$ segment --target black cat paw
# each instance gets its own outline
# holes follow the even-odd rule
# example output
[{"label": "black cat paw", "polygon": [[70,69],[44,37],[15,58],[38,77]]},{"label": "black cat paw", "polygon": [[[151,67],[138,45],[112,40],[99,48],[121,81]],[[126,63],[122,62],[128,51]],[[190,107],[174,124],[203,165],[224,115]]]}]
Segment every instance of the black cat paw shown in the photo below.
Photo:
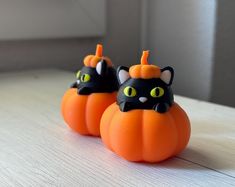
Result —
[{"label": "black cat paw", "polygon": [[70,88],[77,88],[77,82],[75,82],[71,84]]},{"label": "black cat paw", "polygon": [[126,112],[130,110],[131,110],[130,106],[127,102],[123,102],[119,104],[119,107],[122,112]]},{"label": "black cat paw", "polygon": [[169,104],[165,103],[158,103],[158,104],[154,106],[154,109],[156,112],[163,113],[167,112],[169,109]]},{"label": "black cat paw", "polygon": [[78,88],[78,94],[81,95],[88,95],[92,93],[92,90],[90,88],[86,87],[81,87],[83,88]]}]

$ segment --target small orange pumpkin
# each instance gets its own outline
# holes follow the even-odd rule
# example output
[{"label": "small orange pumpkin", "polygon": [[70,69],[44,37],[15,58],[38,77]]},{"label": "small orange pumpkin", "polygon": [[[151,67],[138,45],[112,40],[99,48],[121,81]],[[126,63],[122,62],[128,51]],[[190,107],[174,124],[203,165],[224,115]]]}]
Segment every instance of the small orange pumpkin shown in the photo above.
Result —
[{"label": "small orange pumpkin", "polygon": [[130,67],[129,73],[131,78],[136,78],[136,79],[140,78],[144,79],[159,78],[161,74],[161,71],[159,67],[155,65],[149,65],[147,59],[149,55],[149,51],[143,51],[143,54],[141,58],[141,64],[134,65]]},{"label": "small orange pumpkin", "polygon": [[[121,85],[119,89],[117,103],[114,103],[106,109],[102,117],[100,127],[102,142],[111,150],[127,160],[132,161],[159,162],[175,155],[182,151],[186,146],[189,140],[190,134],[190,123],[186,113],[184,111],[177,103],[173,101],[173,96],[170,87],[172,80],[172,74],[173,70],[169,68],[165,68],[160,71],[160,68],[146,63],[148,52],[144,51],[142,58],[142,64],[130,67],[130,72],[128,75],[128,69],[122,68],[118,70],[118,74],[120,74],[119,81]],[[152,104],[157,103],[157,105]]]},{"label": "small orange pumpkin", "polygon": [[98,62],[102,61],[100,60],[105,60],[107,64],[107,65],[111,67],[112,65],[111,59],[105,56],[102,56],[103,50],[103,49],[102,45],[98,44],[97,46],[96,53],[95,55],[87,55],[84,59],[84,65],[88,67],[92,67],[94,68],[97,66]]},{"label": "small orange pumpkin", "polygon": [[70,89],[67,90],[62,99],[61,110],[62,115],[65,121],[71,129],[83,135],[87,135],[100,136],[100,120],[103,113],[106,108],[116,100],[116,92],[118,88],[115,71],[112,66],[111,60],[107,57],[102,56],[102,45],[97,45],[96,55],[88,55],[84,60],[84,67],[78,71],[77,76],[77,80]]}]

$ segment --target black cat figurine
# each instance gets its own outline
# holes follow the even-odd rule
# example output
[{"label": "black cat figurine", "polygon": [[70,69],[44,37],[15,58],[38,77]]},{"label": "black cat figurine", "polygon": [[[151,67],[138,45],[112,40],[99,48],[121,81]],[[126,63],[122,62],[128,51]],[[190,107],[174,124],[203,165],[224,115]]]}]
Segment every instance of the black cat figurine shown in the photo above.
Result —
[{"label": "black cat figurine", "polygon": [[135,109],[147,109],[151,110],[152,109],[159,113],[163,113],[167,112],[174,102],[173,91],[172,93],[171,85],[173,80],[174,74],[174,70],[170,67],[166,67],[162,69],[158,67],[147,63],[148,51],[144,51],[143,56],[141,60],[141,64],[130,67],[130,72],[127,67],[120,66],[117,70],[117,75],[120,86],[117,98],[117,102],[121,111],[126,112]]},{"label": "black cat figurine", "polygon": [[77,81],[71,85],[71,88],[77,88],[78,90],[78,94],[83,95],[88,95],[92,93],[111,93],[118,90],[118,83],[115,70],[112,66],[110,59],[107,57],[102,56],[102,46],[97,44],[97,48],[96,55],[88,55],[84,60],[84,65],[81,70],[78,71],[76,75]]}]

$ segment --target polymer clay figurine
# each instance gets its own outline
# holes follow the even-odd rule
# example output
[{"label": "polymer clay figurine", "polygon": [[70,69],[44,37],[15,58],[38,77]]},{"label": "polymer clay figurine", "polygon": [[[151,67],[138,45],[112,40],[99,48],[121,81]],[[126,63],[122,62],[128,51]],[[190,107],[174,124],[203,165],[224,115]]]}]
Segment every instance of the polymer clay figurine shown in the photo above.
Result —
[{"label": "polymer clay figurine", "polygon": [[103,113],[106,108],[111,104],[116,101],[116,95],[118,88],[118,82],[116,76],[116,72],[112,64],[111,60],[107,57],[103,56],[103,50],[102,45],[98,44],[95,55],[89,55],[85,57],[84,61],[84,65],[81,70],[78,71],[76,75],[77,80],[65,94],[62,100],[62,114],[66,123],[75,131],[83,135],[87,135],[100,136],[100,120]]},{"label": "polymer clay figurine", "polygon": [[172,81],[173,83],[174,71],[172,67],[166,67],[161,69],[157,66],[148,64],[147,59],[150,51],[144,51],[141,60],[141,64],[132,66],[129,69],[125,67],[119,67],[117,71],[118,80],[120,84],[117,98],[117,102],[108,107],[103,114],[101,121],[101,137],[105,145],[114,152],[126,159],[130,161],[135,161],[158,162],[164,160],[177,154],[185,148],[189,140],[190,134],[190,123],[186,113],[184,111],[174,100],[173,93],[171,87]]},{"label": "polymer clay figurine", "polygon": [[107,57],[103,57],[102,54],[102,47],[101,45],[97,45],[96,55],[88,55],[84,60],[84,65],[80,71],[79,69],[76,75],[77,81],[70,86],[73,88],[77,88],[78,90],[78,94],[83,95],[88,95],[92,93],[111,93],[117,91],[118,87],[118,86],[115,69],[113,68],[111,60]]}]

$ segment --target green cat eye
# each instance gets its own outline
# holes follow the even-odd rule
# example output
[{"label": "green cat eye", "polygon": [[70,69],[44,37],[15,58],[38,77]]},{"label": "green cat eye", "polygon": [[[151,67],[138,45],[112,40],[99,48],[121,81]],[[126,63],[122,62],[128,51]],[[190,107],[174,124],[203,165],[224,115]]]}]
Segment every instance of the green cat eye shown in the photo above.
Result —
[{"label": "green cat eye", "polygon": [[164,95],[164,89],[160,87],[156,87],[154,88],[150,91],[150,95],[155,98],[160,97]]},{"label": "green cat eye", "polygon": [[123,91],[125,95],[125,96],[129,97],[133,97],[136,96],[137,92],[135,88],[128,86],[126,87],[125,87]]},{"label": "green cat eye", "polygon": [[76,78],[79,79],[81,74],[81,73],[80,69],[76,74]]},{"label": "green cat eye", "polygon": [[89,74],[83,74],[81,77],[81,82],[88,82],[90,79],[91,78]]}]

